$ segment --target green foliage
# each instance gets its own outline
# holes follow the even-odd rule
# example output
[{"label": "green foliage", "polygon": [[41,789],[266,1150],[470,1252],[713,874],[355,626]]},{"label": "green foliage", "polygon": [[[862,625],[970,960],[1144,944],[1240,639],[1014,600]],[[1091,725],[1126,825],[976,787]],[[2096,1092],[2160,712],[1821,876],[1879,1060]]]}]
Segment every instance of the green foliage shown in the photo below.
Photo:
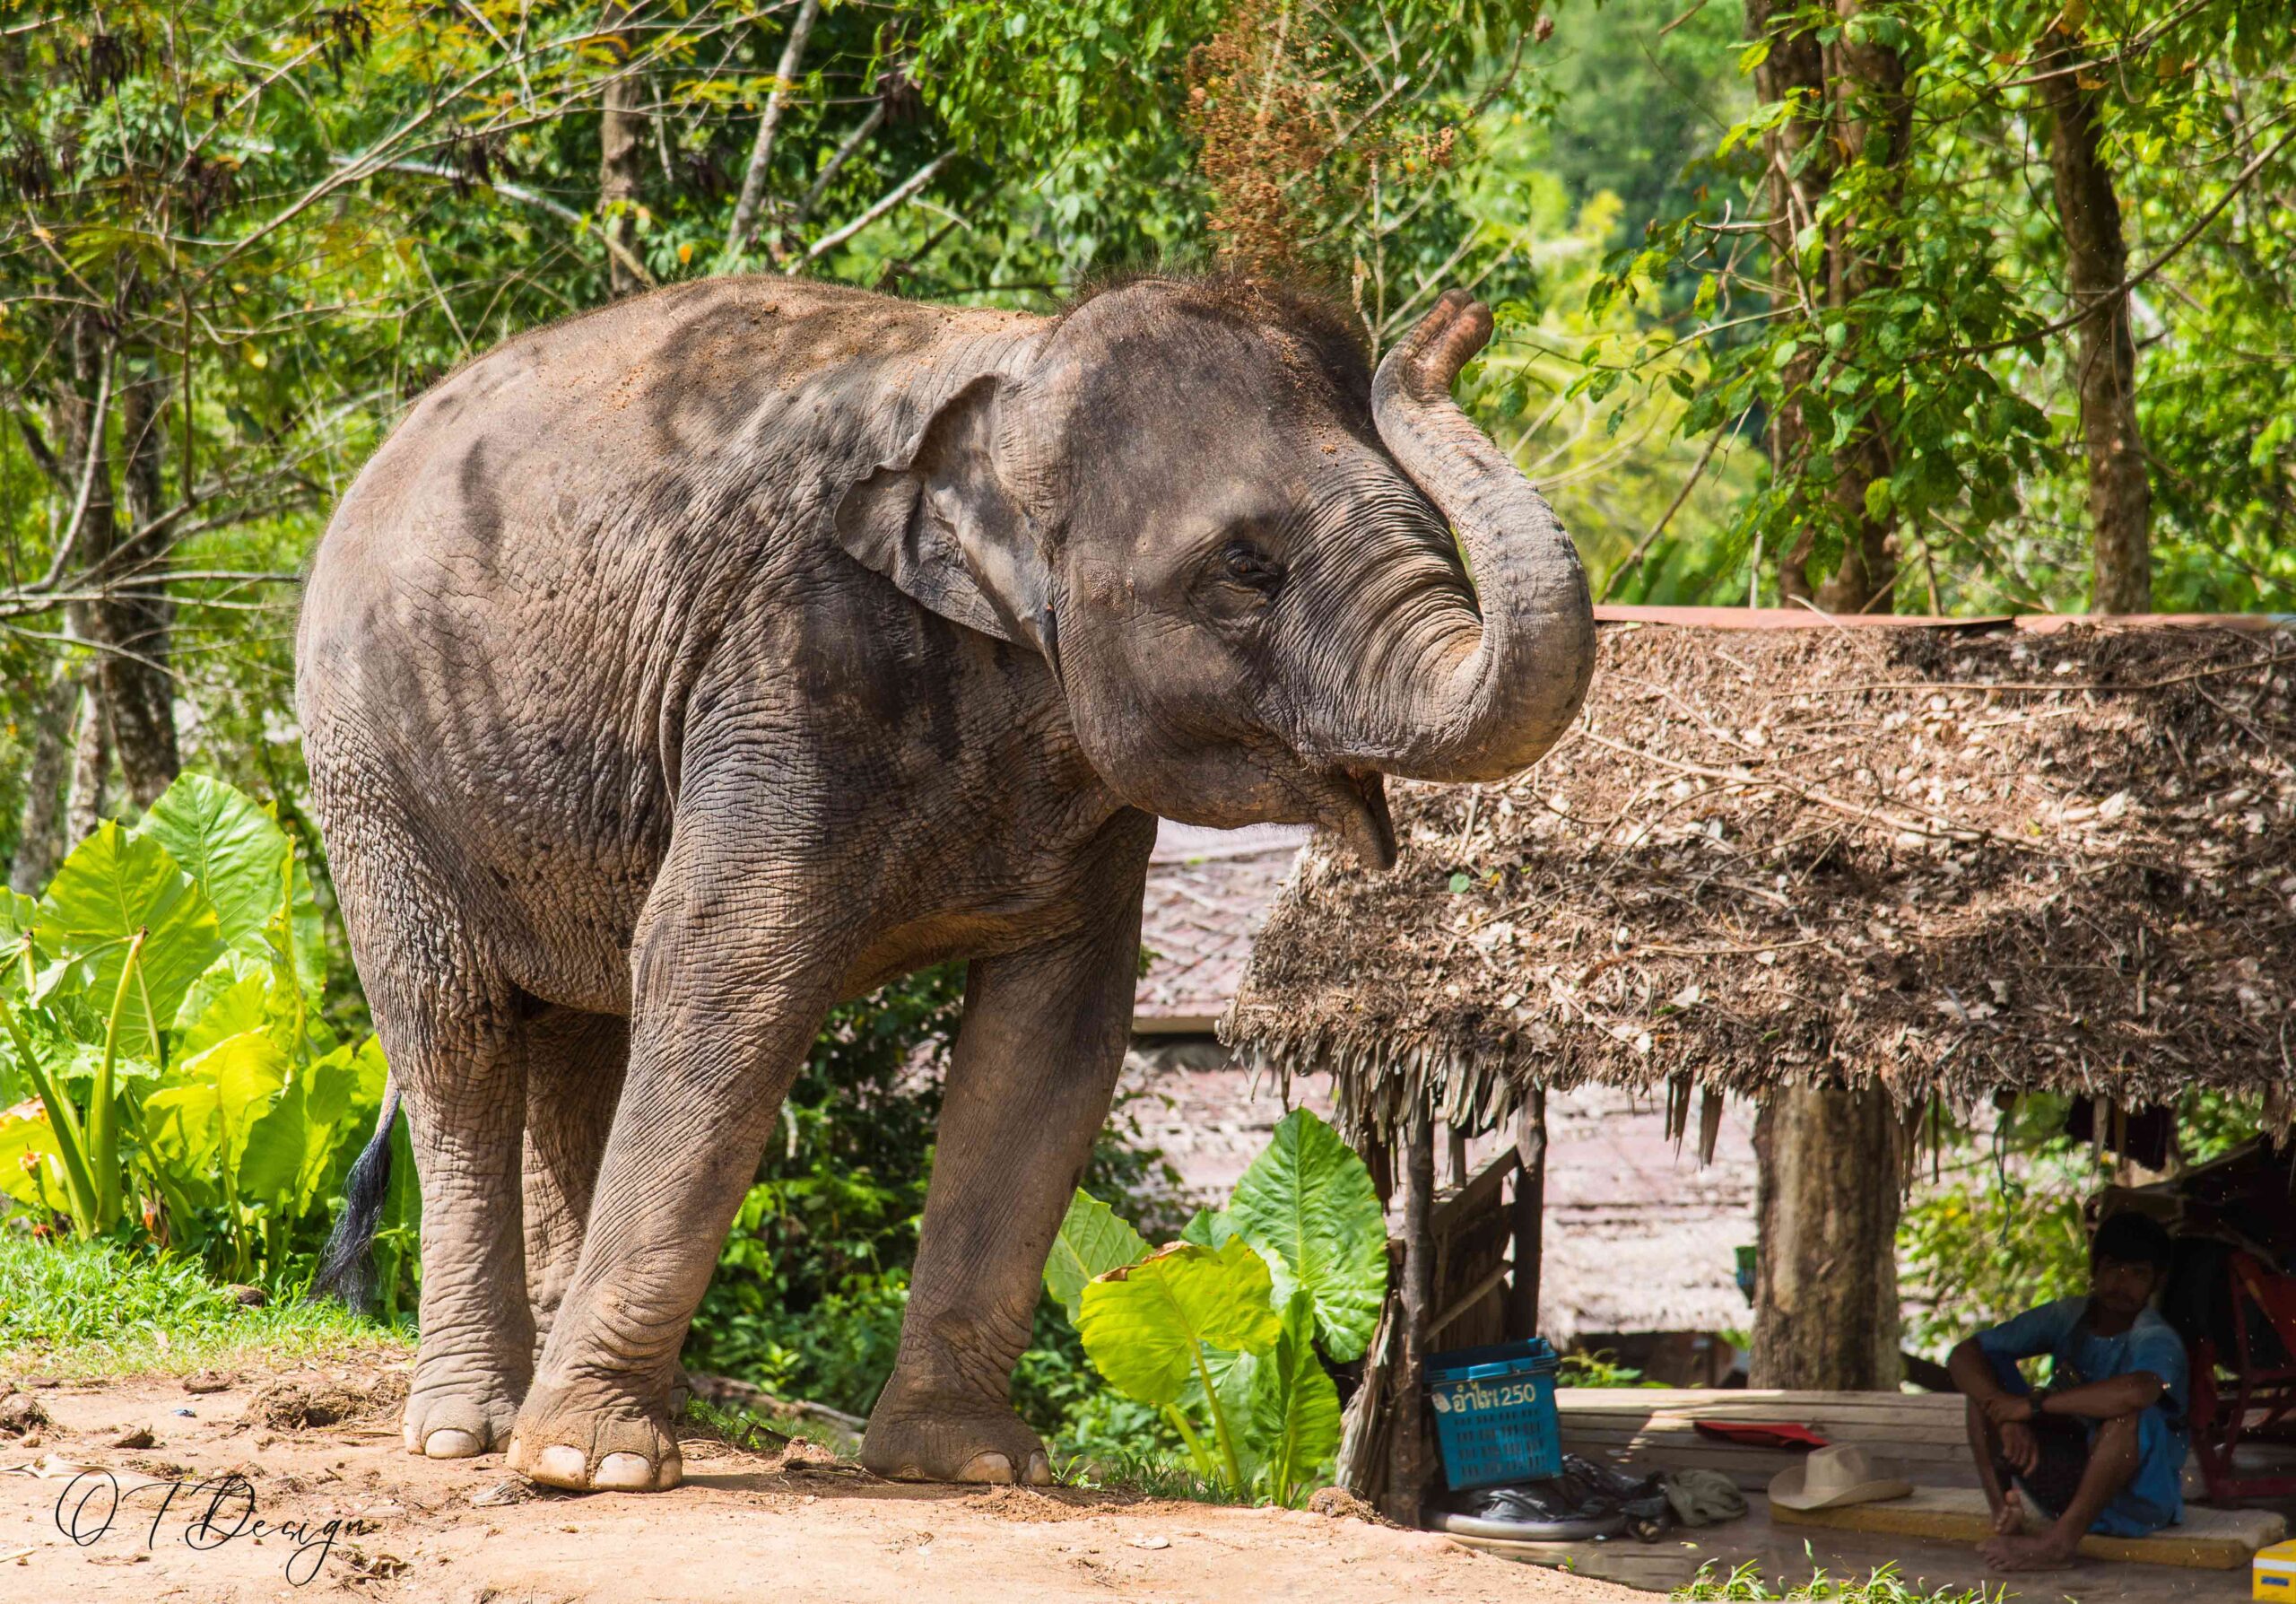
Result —
[{"label": "green foliage", "polygon": [[107,820],[69,855],[31,913],[16,906],[14,945],[0,972],[0,1009],[11,1050],[0,1084],[0,1105],[18,1082],[39,1097],[0,1120],[0,1189],[38,1217],[63,1216],[82,1237],[112,1234],[199,1256],[229,1278],[286,1285],[305,1269],[327,1226],[329,1200],[376,1116],[386,1071],[377,1043],[337,1039],[315,991],[325,977],[310,885],[291,839],[265,809],[220,780],[187,773],[129,830]]},{"label": "green foliage", "polygon": [[[2290,83],[2273,65],[2286,19],[2254,0],[2207,0],[2167,13],[2126,4],[1916,4],[1866,5],[1850,29],[1900,62],[1913,135],[1900,161],[1886,138],[1852,138],[1885,110],[1831,67],[1822,95],[1759,103],[1729,123],[1701,167],[1710,180],[1620,246],[1589,298],[1589,311],[1631,304],[1643,323],[1631,344],[1589,354],[1580,394],[1598,396],[1627,374],[1648,394],[1670,388],[1690,400],[1678,426],[1687,439],[1799,417],[1807,439],[1774,435],[1771,475],[1739,499],[1726,542],[1773,565],[1807,535],[1813,581],[1833,569],[1862,523],[1885,530],[1904,573],[1884,610],[2077,610],[2088,602],[2087,458],[2071,368],[2080,360],[2050,170],[2049,74],[2073,69],[2092,101],[2126,235],[2138,362],[2135,396],[2151,487],[2155,606],[2162,611],[2288,607],[2296,589],[2288,532],[2296,518],[2296,435],[2283,424],[2295,374],[2281,336],[2296,279]],[[1827,170],[1781,263],[1752,225],[1773,206],[1759,157],[1770,131],[1798,126],[1816,132],[1793,171],[1797,182]],[[1831,11],[1779,6],[1772,26],[1841,31]],[[1758,40],[1740,58],[1749,74],[1770,55]],[[1688,309],[1674,299],[1689,282],[1700,287]]]},{"label": "green foliage", "polygon": [[[1932,1131],[1935,1179],[1925,1176],[1900,1216],[1897,1244],[1908,1348],[1941,1359],[1963,1337],[2040,1303],[2085,1291],[2090,1272],[2083,1207],[2095,1190],[2115,1179],[2111,1158],[2063,1135],[2068,1102],[2057,1094],[2033,1094],[1992,1114],[1990,1128],[1977,1131],[1941,1119]],[[2181,1097],[2176,1110],[2179,1163],[2200,1164],[2253,1137],[2263,1124],[2257,1101],[2196,1089]]]},{"label": "green foliage", "polygon": [[1678,1604],[1767,1604],[1773,1600],[1811,1601],[1814,1604],[2005,1604],[2010,1594],[2006,1584],[1993,1588],[1940,1586],[1926,1589],[1905,1579],[1894,1563],[1884,1565],[1862,1578],[1835,1576],[1816,1566],[1807,1580],[1781,1591],[1764,1581],[1755,1562],[1745,1562],[1725,1572],[1710,1560],[1702,1565],[1694,1578],[1670,1596]]},{"label": "green foliage", "polygon": [[365,1349],[396,1355],[404,1339],[389,1327],[355,1315],[338,1303],[282,1298],[252,1309],[216,1285],[198,1260],[108,1241],[38,1240],[22,1232],[0,1232],[0,1368],[70,1376],[187,1371],[241,1363],[286,1363],[323,1355],[333,1361]]},{"label": "green foliage", "polygon": [[1662,1388],[1665,1383],[1648,1379],[1641,1370],[1621,1363],[1612,1351],[1606,1349],[1589,1352],[1582,1350],[1561,1355],[1556,1379],[1557,1387],[1581,1388]]},{"label": "green foliage", "polygon": [[1044,1273],[1047,1288],[1074,1321],[1081,1313],[1081,1297],[1086,1285],[1103,1274],[1139,1262],[1152,1251],[1151,1245],[1129,1225],[1118,1217],[1110,1207],[1079,1189],[1056,1237]]},{"label": "green foliage", "polygon": [[[1297,1109],[1278,1124],[1268,1148],[1249,1166],[1227,1209],[1194,1216],[1178,1241],[1155,1250],[1087,1192],[1074,1199],[1045,1275],[1048,1292],[1073,1310],[1085,1355],[1118,1394],[1157,1411],[1187,1451],[1196,1478],[1288,1504],[1316,1483],[1340,1442],[1340,1403],[1323,1356],[1360,1356],[1384,1296],[1387,1262],[1384,1219],[1364,1164],[1311,1112]],[[1157,1462],[1138,1443],[1115,1445],[1125,1463]]]},{"label": "green foliage", "polygon": [[1276,1306],[1288,1307],[1295,1290],[1309,1299],[1316,1336],[1334,1359],[1344,1362],[1361,1357],[1376,1325],[1385,1291],[1387,1247],[1383,1212],[1370,1186],[1352,1184],[1360,1172],[1368,1182],[1362,1161],[1325,1122],[1300,1110],[1280,1120],[1266,1148],[1241,1176],[1226,1212],[1237,1234],[1272,1251]]},{"label": "green foliage", "polygon": [[1217,1476],[1211,1476],[1170,1455],[1124,1445],[1082,1460],[1064,1480],[1072,1485],[1141,1498],[1223,1504],[1248,1504],[1252,1497]]}]

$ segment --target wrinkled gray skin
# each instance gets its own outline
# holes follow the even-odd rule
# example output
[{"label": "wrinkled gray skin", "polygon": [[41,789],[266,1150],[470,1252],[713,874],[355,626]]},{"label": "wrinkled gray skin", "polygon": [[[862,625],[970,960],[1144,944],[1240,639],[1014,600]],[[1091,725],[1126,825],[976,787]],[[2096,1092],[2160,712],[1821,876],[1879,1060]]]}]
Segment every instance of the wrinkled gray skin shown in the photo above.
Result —
[{"label": "wrinkled gray skin", "polygon": [[1392,862],[1380,774],[1488,780],[1534,762],[1575,713],[1593,660],[1592,615],[1578,560],[1544,502],[1448,399],[1448,384],[1490,334],[1484,309],[1453,292],[1373,376],[1332,315],[1257,289],[1147,278],[1096,295],[1057,319],[932,307],[779,279],[721,279],[639,299],[505,344],[425,397],[346,495],[313,563],[300,625],[299,695],[317,806],[363,982],[409,1112],[423,1198],[421,1350],[404,1424],[409,1450],[449,1458],[507,1447],[511,1466],[561,1487],[666,1488],[680,1476],[667,1409],[680,1344],[795,1072],[831,1006],[935,961],[970,961],[900,1351],[865,1436],[865,1463],[897,1478],[1045,1481],[1046,1453],[1007,1402],[1051,1239],[1109,1106],[1129,1024],[1144,869],[1157,815],[1209,825],[1312,821]]}]

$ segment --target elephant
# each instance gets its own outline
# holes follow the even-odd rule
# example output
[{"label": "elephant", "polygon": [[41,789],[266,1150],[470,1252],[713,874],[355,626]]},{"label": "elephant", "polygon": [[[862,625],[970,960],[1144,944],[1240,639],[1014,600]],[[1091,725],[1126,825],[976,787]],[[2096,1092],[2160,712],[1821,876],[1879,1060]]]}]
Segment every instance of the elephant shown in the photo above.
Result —
[{"label": "elephant", "polygon": [[[297,639],[297,697],[315,806],[358,970],[406,1118],[422,1192],[419,1348],[403,1423],[409,1451],[444,1459],[504,1451],[511,1469],[565,1489],[663,1490],[682,1476],[670,1407],[682,1342],[792,1080],[830,1008],[926,965],[968,964],[911,1288],[894,1366],[865,1427],[862,1463],[891,1478],[1045,1483],[1048,1456],[1008,1399],[1051,1243],[1110,1104],[1130,1026],[1145,869],[1158,816],[1207,826],[1311,823],[1382,867],[1396,855],[1382,778],[1488,782],[1533,763],[1576,716],[1594,661],[1593,608],[1574,545],[1538,492],[1452,400],[1450,385],[1492,331],[1486,308],[1451,291],[1373,369],[1356,323],[1311,293],[1246,279],[1153,272],[1109,284],[1048,315],[926,304],[787,277],[717,277],[625,301],[505,342],[416,403],[344,493],[308,569]],[[372,1204],[345,1213],[353,1251]],[[351,1189],[373,1190],[375,1146]]]}]

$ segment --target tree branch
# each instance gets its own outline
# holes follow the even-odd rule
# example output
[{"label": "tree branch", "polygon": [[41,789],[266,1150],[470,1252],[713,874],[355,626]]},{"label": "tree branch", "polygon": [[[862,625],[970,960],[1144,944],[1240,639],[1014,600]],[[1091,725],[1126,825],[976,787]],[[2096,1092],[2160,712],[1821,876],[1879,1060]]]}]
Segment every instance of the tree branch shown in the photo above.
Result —
[{"label": "tree branch", "polygon": [[104,434],[113,378],[113,352],[105,348],[98,389],[90,414],[81,478],[69,521],[60,538],[48,571],[33,588],[42,591],[53,590],[62,578],[79,537],[91,496],[94,477],[104,456]]},{"label": "tree branch", "polygon": [[[610,254],[649,288],[657,286],[657,281],[643,262],[619,240],[591,223],[583,214],[526,187],[498,179],[475,179],[448,167],[405,160],[385,161],[370,170],[388,170],[441,179],[451,182],[474,184],[553,215],[581,231],[596,232]],[[338,156],[331,159],[338,165],[347,166],[356,159]]]},{"label": "tree branch", "polygon": [[2229,183],[2223,195],[2200,214],[2183,233],[2144,266],[2108,293],[2091,301],[2067,316],[2016,336],[1979,344],[1952,348],[1937,354],[1952,357],[1981,355],[2027,344],[2035,340],[2070,329],[2093,317],[2097,305],[2112,301],[2147,282],[2187,248],[2276,155],[2296,139],[2296,126],[2292,126],[2280,139],[2248,162]]},{"label": "tree branch", "polygon": [[797,206],[791,221],[792,228],[801,228],[811,216],[830,186],[850,158],[883,122],[886,115],[884,104],[882,99],[874,104],[863,120],[839,146]]},{"label": "tree branch", "polygon": [[28,451],[43,474],[60,489],[71,489],[71,482],[65,470],[28,413],[20,411],[18,414],[18,426]]},{"label": "tree branch", "polygon": [[900,205],[923,188],[956,153],[946,149],[856,218],[816,241],[784,271],[794,275],[800,268],[845,243],[872,223]]},{"label": "tree branch", "polygon": [[729,227],[723,254],[727,262],[735,258],[755,222],[763,195],[770,157],[787,97],[802,60],[803,53],[820,10],[820,0],[803,0],[776,71],[775,82],[768,95],[744,182]]}]

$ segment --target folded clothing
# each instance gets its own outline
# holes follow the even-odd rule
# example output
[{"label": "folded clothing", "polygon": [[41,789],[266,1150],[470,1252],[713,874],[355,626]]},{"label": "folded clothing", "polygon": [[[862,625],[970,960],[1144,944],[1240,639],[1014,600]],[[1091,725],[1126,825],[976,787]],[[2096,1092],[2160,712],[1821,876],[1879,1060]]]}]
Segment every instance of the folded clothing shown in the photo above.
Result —
[{"label": "folded clothing", "polygon": [[1693,1422],[1694,1429],[1702,1436],[1742,1445],[1805,1451],[1830,1446],[1829,1440],[1800,1424],[1728,1421],[1702,1419]]},{"label": "folded clothing", "polygon": [[1717,1524],[1745,1515],[1749,1502],[1734,1481],[1719,1472],[1698,1468],[1666,1472],[1663,1478],[1663,1488],[1677,1520],[1687,1528]]}]

